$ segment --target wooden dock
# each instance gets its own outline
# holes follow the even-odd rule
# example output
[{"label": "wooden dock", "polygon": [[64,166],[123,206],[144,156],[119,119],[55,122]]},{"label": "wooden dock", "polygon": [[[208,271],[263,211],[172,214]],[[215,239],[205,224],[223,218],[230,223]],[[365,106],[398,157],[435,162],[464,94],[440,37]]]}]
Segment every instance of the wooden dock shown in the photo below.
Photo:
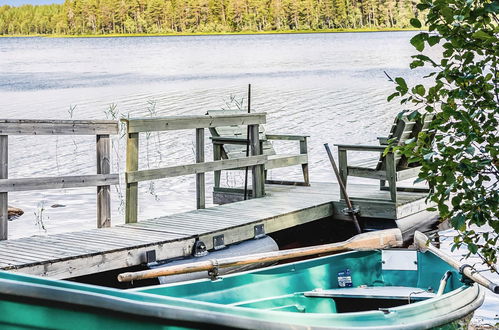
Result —
[{"label": "wooden dock", "polygon": [[[341,213],[344,206],[339,200],[339,189],[336,183],[312,183],[310,187],[298,186],[266,185],[266,197],[222,205],[113,227],[60,234],[0,241],[0,269],[55,278],[68,278],[147,263],[146,252],[154,251],[158,260],[167,259],[191,255],[196,240],[203,241],[208,249],[213,249],[215,244],[228,245],[250,239],[263,233],[270,233],[331,216],[331,220],[347,216]],[[371,201],[366,212],[373,216],[373,210],[380,210],[379,215],[385,216],[391,212],[407,216],[424,208],[423,194],[401,193],[397,207],[392,203],[380,200],[378,207]],[[350,191],[360,208],[362,216],[363,201],[375,196],[389,198],[389,192],[379,191],[379,187],[374,185],[360,185],[350,184]]]},{"label": "wooden dock", "polygon": [[[288,136],[284,139],[299,139],[301,154],[283,159],[298,159],[304,174],[304,185],[265,184],[265,171],[272,168],[263,147],[259,126],[267,122],[265,113],[251,114],[191,116],[125,119],[127,145],[125,173],[110,173],[110,136],[118,133],[118,121],[0,120],[0,270],[60,278],[70,278],[144,264],[150,261],[192,256],[194,246],[203,242],[207,250],[217,250],[229,245],[325,218],[334,221],[351,219],[344,211],[346,204],[341,201],[338,186],[333,183],[313,183],[308,187],[308,160],[306,150],[306,137]],[[16,191],[84,187],[95,186],[97,194],[97,229],[8,240],[8,193]],[[8,178],[8,139],[10,135],[75,135],[96,135],[96,175],[31,178]],[[153,219],[138,220],[138,182],[186,175],[196,175],[196,210]],[[359,217],[397,221],[425,213],[424,192],[400,192],[394,202],[390,200],[390,193],[377,185],[349,184],[348,189],[354,205],[359,211]],[[139,138],[141,133],[186,129],[195,131],[196,163],[149,169],[139,169]],[[254,199],[205,208],[205,172],[250,168]],[[247,138],[248,154],[240,157],[205,161],[205,130],[220,127],[233,127],[239,125],[246,126],[249,133]],[[125,224],[112,227],[110,197],[111,185],[119,184],[120,175],[126,184]],[[219,190],[215,192],[215,198],[233,198],[230,191]]]}]

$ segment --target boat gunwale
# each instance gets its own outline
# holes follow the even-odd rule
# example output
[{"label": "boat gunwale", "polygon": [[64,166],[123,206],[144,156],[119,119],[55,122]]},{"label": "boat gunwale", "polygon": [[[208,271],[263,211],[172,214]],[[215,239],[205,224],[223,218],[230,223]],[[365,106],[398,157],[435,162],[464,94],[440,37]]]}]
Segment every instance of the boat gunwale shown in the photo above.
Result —
[{"label": "boat gunwale", "polygon": [[[32,298],[45,301],[64,303],[73,306],[83,306],[96,309],[101,313],[105,310],[132,315],[141,318],[146,317],[188,325],[202,325],[209,324],[234,328],[252,329],[253,328],[288,329],[292,327],[296,329],[360,329],[360,326],[346,327],[336,327],[317,325],[307,325],[296,323],[286,323],[257,319],[253,317],[237,315],[221,311],[215,311],[184,306],[176,306],[171,303],[183,301],[193,304],[192,300],[145,293],[130,293],[114,289],[103,289],[97,286],[76,284],[75,286],[92,287],[109,292],[98,292],[67,288],[35,283],[28,283],[5,279],[0,279],[0,295],[24,298]],[[436,318],[415,323],[386,325],[369,327],[361,326],[367,329],[418,329],[422,327],[426,327],[431,320],[431,326],[439,326],[464,317],[483,304],[484,294],[477,284],[471,286],[459,288],[437,298],[444,301],[451,294],[459,297],[470,289],[476,291],[474,299],[459,309]],[[315,319],[348,314],[357,316],[372,314],[385,314],[381,311],[362,312],[335,314],[320,313],[308,315]],[[259,310],[242,307],[229,307],[233,309],[253,310],[254,314],[278,313],[284,316],[294,315],[298,313]],[[430,299],[401,307],[410,306],[412,310],[416,304],[420,304],[436,298]],[[198,305],[213,306],[222,306],[219,304],[202,302]],[[117,296],[111,294],[122,293]],[[57,282],[52,280],[46,280],[50,282]]]},{"label": "boat gunwale", "polygon": [[[262,310],[245,307],[233,306],[185,298],[180,298],[139,291],[144,289],[120,290],[91,285],[53,280],[29,275],[23,275],[0,272],[0,295],[9,295],[24,299],[31,297],[44,301],[65,303],[72,307],[85,306],[98,311],[107,310],[134,316],[154,318],[163,322],[183,323],[197,326],[207,324],[227,327],[250,328],[269,328],[276,329],[293,327],[313,329],[336,328],[318,323],[339,321],[347,316],[364,317],[374,316],[374,322],[382,322],[384,317],[407,313],[409,318],[414,318],[410,311],[422,308],[431,311],[435,303],[443,302],[443,306],[448,308],[435,317],[421,321],[415,320],[407,325],[398,323],[378,325],[368,328],[372,329],[381,328],[412,329],[432,324],[441,325],[463,317],[472,312],[482,304],[485,295],[478,285],[469,286],[463,285],[439,297],[432,298],[406,305],[390,308],[388,314],[378,310],[346,313],[311,313],[306,315],[312,324],[300,323],[299,316],[304,314],[293,312]],[[257,270],[252,270],[241,273],[227,275],[223,278],[279,268],[303,268],[295,266],[310,264],[311,259],[284,265],[279,265]],[[337,255],[314,258],[314,265],[320,265],[328,262]],[[287,317],[287,324],[270,319],[276,315]],[[459,302],[460,309],[455,310],[451,309],[452,302]],[[366,328],[365,325],[354,325],[352,329]],[[403,315],[397,317],[397,321],[407,321]],[[341,254],[355,254],[360,252],[352,251]],[[182,283],[188,283],[207,280],[201,279]],[[164,284],[156,287],[172,286],[172,284]],[[338,329],[346,328],[343,323]],[[28,280],[21,283],[23,278]],[[267,318],[262,320],[263,315]]]}]

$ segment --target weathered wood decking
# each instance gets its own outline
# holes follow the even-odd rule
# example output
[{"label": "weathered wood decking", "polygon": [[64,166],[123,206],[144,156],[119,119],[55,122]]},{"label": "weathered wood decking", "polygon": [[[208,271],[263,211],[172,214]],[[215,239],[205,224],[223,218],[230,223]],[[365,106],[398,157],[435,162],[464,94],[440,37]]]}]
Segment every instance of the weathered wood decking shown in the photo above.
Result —
[{"label": "weathered wood decking", "polygon": [[[214,240],[223,235],[224,245],[255,238],[255,226],[263,225],[265,233],[269,233],[331,216],[332,222],[336,218],[345,217],[340,211],[345,207],[339,200],[339,189],[335,183],[312,183],[310,187],[298,186],[266,185],[266,197],[181,213],[154,219],[120,225],[113,227],[44,236],[40,236],[4,241],[0,241],[0,269],[57,278],[66,278],[137,265],[146,262],[146,252],[154,249],[158,260],[191,255],[193,246],[196,240],[202,240],[209,250],[213,248]],[[424,208],[423,194],[415,193],[400,193],[397,205],[388,201],[390,192],[379,190],[379,186],[350,184],[349,191],[355,204],[359,206],[362,213],[368,213],[372,217],[377,214],[381,217],[396,219],[415,213]]]}]

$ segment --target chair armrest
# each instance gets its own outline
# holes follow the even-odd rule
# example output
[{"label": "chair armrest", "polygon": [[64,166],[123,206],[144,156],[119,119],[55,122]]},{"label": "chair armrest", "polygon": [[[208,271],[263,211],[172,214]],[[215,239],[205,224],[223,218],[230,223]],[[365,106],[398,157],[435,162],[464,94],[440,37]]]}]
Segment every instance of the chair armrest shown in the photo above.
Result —
[{"label": "chair armrest", "polygon": [[382,152],[388,147],[383,145],[379,146],[367,145],[351,145],[335,144],[335,146],[337,146],[339,150],[343,150],[362,151],[381,152]]},{"label": "chair armrest", "polygon": [[248,139],[244,138],[226,137],[220,137],[216,136],[218,137],[210,137],[210,138],[214,144],[231,144],[242,145],[246,145],[249,143]]},{"label": "chair armrest", "polygon": [[387,137],[377,137],[378,141],[379,141],[380,145],[388,145],[388,142],[389,138]]},{"label": "chair armrest", "polygon": [[310,136],[306,135],[297,135],[277,134],[266,134],[267,141],[268,140],[292,140],[303,141]]}]

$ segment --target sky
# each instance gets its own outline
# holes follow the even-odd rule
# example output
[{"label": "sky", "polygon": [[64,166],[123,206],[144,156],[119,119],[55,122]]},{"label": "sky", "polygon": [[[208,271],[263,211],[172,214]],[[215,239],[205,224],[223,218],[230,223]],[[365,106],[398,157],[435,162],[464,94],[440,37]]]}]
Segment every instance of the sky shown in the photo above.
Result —
[{"label": "sky", "polygon": [[58,3],[62,3],[65,1],[63,0],[0,0],[0,6],[7,5],[14,6],[18,6],[26,4],[39,5],[49,4]]}]

